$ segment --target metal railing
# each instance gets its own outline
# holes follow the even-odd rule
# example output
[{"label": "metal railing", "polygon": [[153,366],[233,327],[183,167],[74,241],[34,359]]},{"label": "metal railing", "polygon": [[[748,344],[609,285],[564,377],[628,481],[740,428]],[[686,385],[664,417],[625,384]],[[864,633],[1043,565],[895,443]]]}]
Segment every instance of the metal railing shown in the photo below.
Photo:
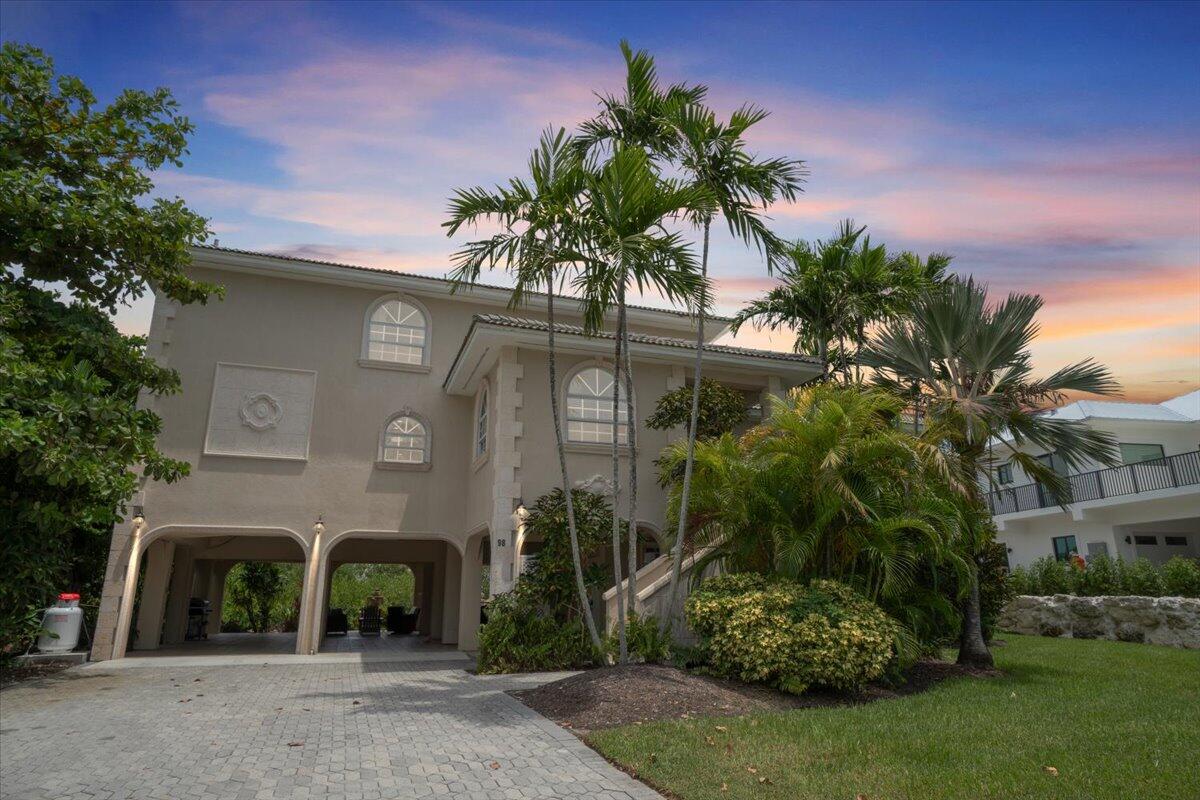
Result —
[{"label": "metal railing", "polygon": [[996,490],[986,495],[992,515],[1000,515],[1178,487],[1200,484],[1200,451],[1192,451],[1176,455],[1069,476],[1065,496],[1057,496],[1041,483],[1032,483]]}]

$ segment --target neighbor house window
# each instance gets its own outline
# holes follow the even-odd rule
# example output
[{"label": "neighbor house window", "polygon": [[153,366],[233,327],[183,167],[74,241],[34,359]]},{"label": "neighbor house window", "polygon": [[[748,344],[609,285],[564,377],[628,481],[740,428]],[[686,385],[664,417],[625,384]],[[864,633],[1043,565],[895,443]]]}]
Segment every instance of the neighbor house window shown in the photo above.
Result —
[{"label": "neighbor house window", "polygon": [[[567,438],[570,442],[612,444],[614,424],[612,409],[613,373],[602,367],[586,367],[575,374],[568,383],[566,402],[567,410]],[[622,386],[619,396],[616,426],[618,443],[626,444],[628,436],[627,411],[625,393]]]},{"label": "neighbor house window", "polygon": [[1188,546],[1188,540],[1186,536],[1165,536],[1164,541],[1167,546]]},{"label": "neighbor house window", "polygon": [[1002,485],[1007,484],[1011,484],[1013,481],[1012,465],[1005,464],[999,466],[997,470],[997,482]]},{"label": "neighbor house window", "polygon": [[414,416],[402,415],[390,420],[385,428],[382,443],[380,460],[385,463],[402,464],[423,464],[429,462],[429,434],[425,424]]},{"label": "neighbor house window", "polygon": [[1055,537],[1052,540],[1055,559],[1059,561],[1065,561],[1073,554],[1078,552],[1075,535]]},{"label": "neighbor house window", "polygon": [[1131,444],[1121,443],[1119,447],[1123,464],[1131,464],[1160,459],[1164,458],[1164,451],[1161,444]]},{"label": "neighbor house window", "polygon": [[1155,546],[1158,544],[1157,537],[1152,535],[1134,535],[1134,542],[1136,545],[1149,546]]},{"label": "neighbor house window", "polygon": [[371,310],[367,325],[364,358],[373,361],[420,366],[428,363],[426,350],[428,329],[428,321],[424,312],[411,301],[400,298],[390,298],[377,303]]},{"label": "neighbor house window", "polygon": [[475,422],[475,456],[482,456],[487,452],[488,444],[489,398],[488,386],[484,382],[478,394]]}]

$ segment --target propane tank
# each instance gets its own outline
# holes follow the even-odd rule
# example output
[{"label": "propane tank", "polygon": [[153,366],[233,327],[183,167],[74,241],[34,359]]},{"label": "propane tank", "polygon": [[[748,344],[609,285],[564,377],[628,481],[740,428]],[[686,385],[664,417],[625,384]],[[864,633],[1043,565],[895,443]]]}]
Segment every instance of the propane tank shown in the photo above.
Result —
[{"label": "propane tank", "polygon": [[79,605],[80,595],[75,593],[61,593],[54,607],[46,608],[42,622],[43,632],[38,639],[37,646],[39,651],[47,653],[64,653],[72,651],[78,643],[83,619],[83,612]]}]

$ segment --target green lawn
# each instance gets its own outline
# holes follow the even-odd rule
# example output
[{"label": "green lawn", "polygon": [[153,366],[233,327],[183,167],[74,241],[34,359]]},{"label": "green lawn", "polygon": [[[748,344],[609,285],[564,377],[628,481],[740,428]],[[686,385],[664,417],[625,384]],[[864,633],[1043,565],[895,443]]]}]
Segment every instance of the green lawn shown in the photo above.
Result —
[{"label": "green lawn", "polygon": [[1200,652],[1113,642],[1009,636],[1007,645],[993,651],[1006,676],[992,679],[954,679],[923,694],[856,707],[803,710],[730,719],[677,720],[595,732],[588,741],[604,755],[634,771],[645,781],[684,800],[714,798],[796,798],[894,800],[931,800],[938,798],[1076,798],[1125,800],[1131,798],[1200,798]]}]

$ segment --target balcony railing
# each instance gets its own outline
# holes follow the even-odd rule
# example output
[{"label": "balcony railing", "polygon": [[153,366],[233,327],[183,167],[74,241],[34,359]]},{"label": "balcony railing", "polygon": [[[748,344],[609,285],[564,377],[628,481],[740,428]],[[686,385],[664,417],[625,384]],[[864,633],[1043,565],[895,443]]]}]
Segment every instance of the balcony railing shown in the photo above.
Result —
[{"label": "balcony railing", "polygon": [[1034,483],[996,490],[988,494],[988,505],[993,515],[1013,513],[1184,486],[1200,484],[1200,451],[1192,451],[1177,455],[1069,476],[1066,496],[1057,496],[1042,484]]}]

